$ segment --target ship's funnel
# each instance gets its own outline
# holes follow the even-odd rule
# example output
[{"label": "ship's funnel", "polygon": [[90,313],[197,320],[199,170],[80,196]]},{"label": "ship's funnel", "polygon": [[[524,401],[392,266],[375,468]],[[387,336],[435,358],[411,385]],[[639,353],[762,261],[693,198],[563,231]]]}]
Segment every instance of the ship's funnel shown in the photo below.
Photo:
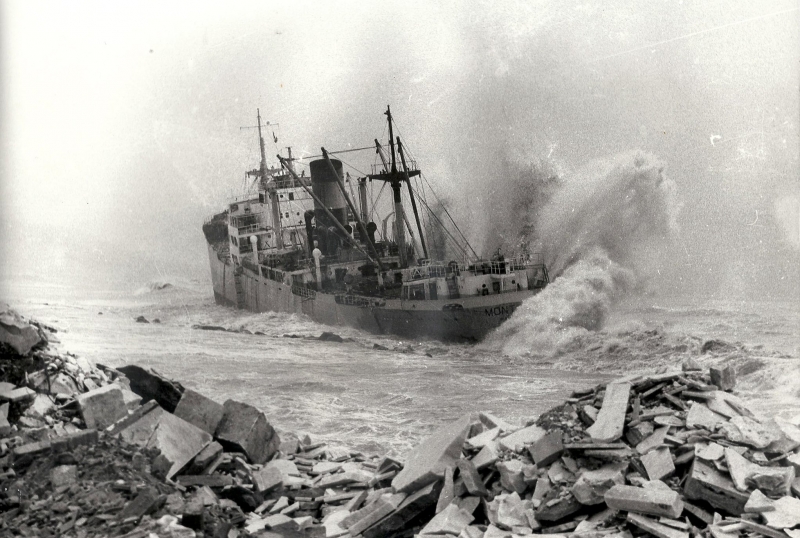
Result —
[{"label": "ship's funnel", "polygon": [[[337,183],[337,177],[333,173],[325,159],[321,159],[310,162],[311,182],[313,192],[343,226],[347,224],[347,206],[346,201]],[[315,218],[317,227],[325,227],[334,226],[330,219],[319,203],[315,200]],[[343,177],[342,162],[336,159],[330,159],[339,177]]]}]

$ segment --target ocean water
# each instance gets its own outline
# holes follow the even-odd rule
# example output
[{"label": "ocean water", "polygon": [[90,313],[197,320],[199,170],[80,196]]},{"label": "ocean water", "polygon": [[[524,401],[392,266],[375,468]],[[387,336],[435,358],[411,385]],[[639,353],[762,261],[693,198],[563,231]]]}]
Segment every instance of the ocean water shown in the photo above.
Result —
[{"label": "ocean water", "polygon": [[[605,315],[603,328],[589,329],[544,324],[534,316],[511,320],[487,341],[476,344],[455,344],[426,340],[401,340],[391,336],[372,335],[352,328],[323,326],[301,316],[281,314],[254,314],[215,305],[210,284],[204,281],[171,281],[93,290],[21,280],[6,287],[4,301],[23,314],[58,328],[59,349],[110,366],[133,364],[149,366],[218,401],[232,398],[261,407],[278,430],[312,434],[312,438],[366,452],[402,454],[438,425],[469,412],[485,410],[519,425],[560,402],[573,390],[592,386],[620,374],[658,372],[679,367],[690,356],[706,365],[733,364],[739,373],[739,389],[757,412],[795,417],[800,414],[798,334],[800,309],[795,301],[777,302],[727,301],[696,297],[663,299],[632,296],[615,304]],[[315,339],[325,330],[343,336],[345,342],[326,342]],[[215,325],[240,332],[198,330],[194,325]],[[136,323],[139,315],[161,323]]]}]

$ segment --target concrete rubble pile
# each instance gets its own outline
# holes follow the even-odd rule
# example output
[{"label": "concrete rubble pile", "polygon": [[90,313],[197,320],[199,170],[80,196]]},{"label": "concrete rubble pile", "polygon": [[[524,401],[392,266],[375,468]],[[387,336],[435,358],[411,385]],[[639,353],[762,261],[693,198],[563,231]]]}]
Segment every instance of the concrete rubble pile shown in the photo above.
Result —
[{"label": "concrete rubble pile", "polygon": [[[83,370],[74,358],[48,355],[41,370],[27,374],[27,386],[5,387],[0,394],[9,417],[1,438],[0,535],[29,536],[221,537],[382,537],[441,536],[494,538],[543,534],[585,538],[631,538],[635,536],[728,538],[760,535],[775,538],[800,538],[800,427],[787,421],[757,419],[733,392],[736,377],[732,367],[704,372],[690,360],[674,373],[630,377],[573,394],[566,402],[519,428],[488,413],[472,413],[439,428],[402,459],[366,455],[291,434],[278,434],[261,411],[234,399],[219,403],[147,369],[134,366]],[[71,393],[61,391],[68,382],[41,384],[42,370],[50,377],[67,376],[76,386],[81,374],[66,364],[80,368],[84,383]],[[42,396],[53,405],[31,412]],[[47,354],[42,346],[27,355]]]}]

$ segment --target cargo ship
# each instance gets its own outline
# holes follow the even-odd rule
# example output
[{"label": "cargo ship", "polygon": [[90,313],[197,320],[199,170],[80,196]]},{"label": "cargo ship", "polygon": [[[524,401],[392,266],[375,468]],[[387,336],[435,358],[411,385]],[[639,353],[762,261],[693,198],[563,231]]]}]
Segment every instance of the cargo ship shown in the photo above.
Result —
[{"label": "cargo ship", "polygon": [[280,312],[302,314],[323,325],[345,325],[376,333],[411,338],[431,338],[443,340],[479,340],[506,320],[524,300],[541,291],[550,281],[541,254],[496,255],[480,258],[454,223],[445,207],[431,208],[423,191],[426,181],[398,135],[395,139],[392,112],[387,106],[388,144],[375,139],[373,145],[357,149],[374,151],[375,161],[369,173],[353,178],[336,155],[357,150],[331,151],[321,148],[321,155],[299,158],[292,157],[291,147],[271,165],[267,162],[260,110],[257,116],[261,159],[259,168],[245,172],[253,180],[249,193],[230,201],[225,210],[206,220],[203,229],[207,242],[215,302],[254,312]]}]

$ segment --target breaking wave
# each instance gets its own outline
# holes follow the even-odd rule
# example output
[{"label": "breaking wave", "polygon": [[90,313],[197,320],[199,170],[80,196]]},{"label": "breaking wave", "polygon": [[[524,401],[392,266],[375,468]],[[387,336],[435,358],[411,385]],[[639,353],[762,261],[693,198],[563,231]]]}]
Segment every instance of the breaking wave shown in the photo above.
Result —
[{"label": "breaking wave", "polygon": [[615,304],[635,291],[644,291],[650,277],[663,262],[663,249],[677,230],[676,219],[679,208],[675,200],[675,184],[665,176],[663,164],[651,155],[635,152],[620,155],[605,161],[595,162],[575,173],[558,177],[540,167],[531,167],[528,185],[514,203],[524,200],[531,204],[527,212],[522,213],[518,230],[505,230],[502,239],[509,248],[508,241],[521,241],[532,251],[542,252],[552,283],[541,293],[525,301],[508,320],[482,343],[481,347],[511,355],[529,354],[552,355],[584,333],[603,328]]},{"label": "breaking wave", "polygon": [[134,293],[134,295],[138,296],[170,289],[175,286],[171,283],[166,281],[156,280],[157,281],[152,281],[137,289]]}]

